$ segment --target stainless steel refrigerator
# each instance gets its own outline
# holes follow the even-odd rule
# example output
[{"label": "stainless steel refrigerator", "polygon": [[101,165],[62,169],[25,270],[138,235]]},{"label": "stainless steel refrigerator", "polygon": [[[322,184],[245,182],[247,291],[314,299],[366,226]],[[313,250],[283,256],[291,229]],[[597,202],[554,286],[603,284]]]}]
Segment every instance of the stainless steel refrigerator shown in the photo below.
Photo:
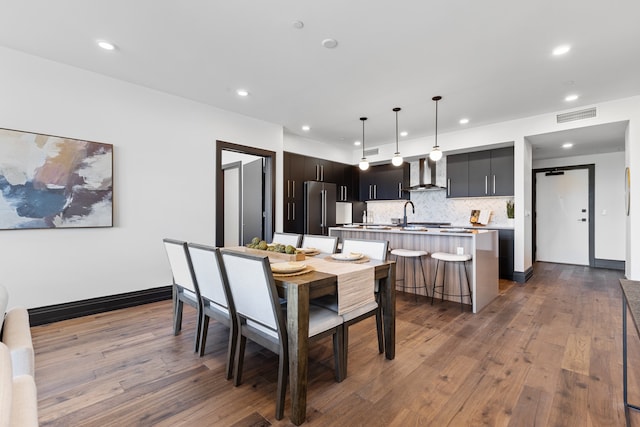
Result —
[{"label": "stainless steel refrigerator", "polygon": [[336,184],[316,181],[308,181],[304,183],[304,215],[305,219],[304,226],[304,234],[328,235],[328,227],[336,227]]}]

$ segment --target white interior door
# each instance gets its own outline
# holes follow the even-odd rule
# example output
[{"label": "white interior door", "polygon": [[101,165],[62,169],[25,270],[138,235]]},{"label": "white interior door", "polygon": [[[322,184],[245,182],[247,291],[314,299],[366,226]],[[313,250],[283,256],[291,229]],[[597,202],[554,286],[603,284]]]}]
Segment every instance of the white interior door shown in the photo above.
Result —
[{"label": "white interior door", "polygon": [[589,184],[588,169],[564,170],[562,174],[550,174],[543,172],[536,172],[536,260],[550,262],[583,265],[589,265]]}]

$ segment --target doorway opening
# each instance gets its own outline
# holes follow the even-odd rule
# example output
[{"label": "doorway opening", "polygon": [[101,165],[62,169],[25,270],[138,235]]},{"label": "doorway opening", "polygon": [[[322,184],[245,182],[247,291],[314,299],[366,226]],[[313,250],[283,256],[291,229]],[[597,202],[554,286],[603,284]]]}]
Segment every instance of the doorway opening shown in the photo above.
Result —
[{"label": "doorway opening", "polygon": [[595,248],[594,244],[595,228],[594,214],[595,206],[595,164],[533,169],[533,201],[532,248],[533,260],[540,261],[595,266]]},{"label": "doorway opening", "polygon": [[[216,232],[215,245],[221,247],[238,244],[242,244],[254,237],[265,239],[273,234],[275,227],[275,157],[276,153],[272,151],[216,140],[216,211],[215,226]],[[243,208],[246,203],[247,209]]]}]

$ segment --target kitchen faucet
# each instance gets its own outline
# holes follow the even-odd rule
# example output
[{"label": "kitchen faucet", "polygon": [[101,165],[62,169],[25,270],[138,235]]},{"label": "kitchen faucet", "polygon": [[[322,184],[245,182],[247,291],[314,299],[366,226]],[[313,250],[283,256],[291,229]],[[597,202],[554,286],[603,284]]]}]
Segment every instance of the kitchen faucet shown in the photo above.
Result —
[{"label": "kitchen faucet", "polygon": [[413,214],[415,214],[415,207],[412,201],[407,201],[404,205],[403,226],[406,227],[407,225],[407,211],[406,213],[407,204],[410,204],[412,207]]}]

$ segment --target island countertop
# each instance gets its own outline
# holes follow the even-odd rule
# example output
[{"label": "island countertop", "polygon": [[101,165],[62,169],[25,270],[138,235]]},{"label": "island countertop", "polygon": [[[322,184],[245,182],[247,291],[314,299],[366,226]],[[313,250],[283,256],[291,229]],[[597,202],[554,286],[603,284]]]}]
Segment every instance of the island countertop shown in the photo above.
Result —
[{"label": "island countertop", "polygon": [[[476,313],[492,301],[498,294],[499,285],[498,258],[499,254],[498,231],[493,229],[431,228],[425,227],[410,227],[406,228],[378,225],[334,227],[329,228],[329,235],[344,238],[379,240],[388,240],[390,250],[402,248],[426,251],[430,254],[437,252],[457,253],[462,252],[471,255],[471,259],[466,265],[472,292],[472,298],[466,298],[466,302],[472,306],[472,311]],[[458,274],[455,263],[447,263],[445,278],[446,293],[453,295],[459,294]],[[424,269],[428,292],[421,288],[416,292],[423,295],[431,296],[434,277],[437,261],[427,256]],[[415,280],[413,268],[407,268],[404,272],[411,284]],[[403,277],[402,260],[396,277]],[[450,297],[446,299],[460,302],[459,298]],[[418,279],[422,279],[421,274],[417,273]],[[390,259],[394,258],[391,254]]]}]

